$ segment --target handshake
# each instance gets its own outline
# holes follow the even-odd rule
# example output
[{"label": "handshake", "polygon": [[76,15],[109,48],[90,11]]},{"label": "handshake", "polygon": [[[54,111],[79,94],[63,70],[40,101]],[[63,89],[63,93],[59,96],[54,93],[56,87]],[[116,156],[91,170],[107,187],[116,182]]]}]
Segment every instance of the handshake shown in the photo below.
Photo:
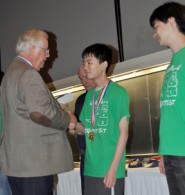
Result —
[{"label": "handshake", "polygon": [[68,129],[69,127],[69,133],[73,135],[78,135],[76,134],[80,135],[83,135],[84,133],[84,129],[85,129],[82,123],[78,122],[76,117],[73,113],[69,112],[68,112],[70,116],[70,120],[71,119]]}]

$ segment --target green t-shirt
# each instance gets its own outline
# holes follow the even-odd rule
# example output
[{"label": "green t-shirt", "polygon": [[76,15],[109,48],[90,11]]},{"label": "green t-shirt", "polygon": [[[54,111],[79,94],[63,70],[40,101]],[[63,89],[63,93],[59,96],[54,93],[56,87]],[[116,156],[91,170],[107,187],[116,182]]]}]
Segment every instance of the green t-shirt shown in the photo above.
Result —
[{"label": "green t-shirt", "polygon": [[166,155],[185,156],[185,47],[173,55],[171,62],[166,71],[166,72],[162,87],[160,99],[160,135],[159,154]]},{"label": "green t-shirt", "polygon": [[[96,118],[94,126],[91,125],[92,103],[92,97],[94,92],[94,88],[88,91],[80,117],[80,119],[83,123],[85,127],[86,148],[85,161],[84,173],[86,176],[99,177],[104,177],[109,168],[114,156],[115,151],[117,143],[119,136],[119,123],[122,117],[126,116],[129,121],[129,97],[127,91],[122,87],[116,83],[110,81],[104,97],[99,105],[99,107],[96,113]],[[125,175],[125,152],[124,152],[117,171],[116,176],[118,178],[123,178]],[[99,91],[95,91],[95,105],[98,98],[102,90],[97,90]],[[94,140],[90,142],[89,136],[89,132],[94,131]]]}]

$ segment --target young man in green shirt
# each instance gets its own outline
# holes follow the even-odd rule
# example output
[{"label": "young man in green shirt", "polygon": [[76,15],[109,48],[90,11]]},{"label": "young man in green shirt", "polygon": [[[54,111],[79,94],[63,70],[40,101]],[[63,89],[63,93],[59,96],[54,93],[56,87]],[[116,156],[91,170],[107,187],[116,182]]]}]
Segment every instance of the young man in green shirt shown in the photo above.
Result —
[{"label": "young man in green shirt", "polygon": [[160,99],[160,135],[159,154],[162,156],[159,166],[161,172],[166,174],[170,193],[170,195],[184,195],[185,191],[185,123],[185,6],[178,3],[172,2],[168,2],[155,9],[150,18],[150,24],[154,29],[154,38],[159,42],[161,46],[166,46],[171,49],[173,55],[170,64],[167,68],[161,92]]},{"label": "young man in green shirt", "polygon": [[89,90],[86,96],[83,108],[80,116],[80,120],[84,124],[77,123],[76,128],[76,133],[85,133],[86,142],[85,165],[84,169],[85,181],[84,195],[111,195],[111,191],[114,190],[114,195],[124,195],[125,161],[125,150],[128,136],[129,106],[129,97],[127,92],[124,88],[108,79],[106,74],[112,59],[112,52],[110,48],[103,44],[94,44],[85,49],[82,54],[84,68],[88,78],[94,80],[96,84],[95,88]]}]

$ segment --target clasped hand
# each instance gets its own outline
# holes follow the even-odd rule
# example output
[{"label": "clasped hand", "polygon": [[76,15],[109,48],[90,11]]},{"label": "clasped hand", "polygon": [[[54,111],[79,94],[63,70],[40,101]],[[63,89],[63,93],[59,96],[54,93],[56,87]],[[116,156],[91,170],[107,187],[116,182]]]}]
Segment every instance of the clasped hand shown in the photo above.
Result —
[{"label": "clasped hand", "polygon": [[78,135],[76,134],[80,135],[83,135],[84,133],[84,128],[82,124],[78,122],[77,123],[77,119],[75,115],[70,112],[68,112],[71,118],[71,121],[69,125],[69,131],[68,132],[73,135]]}]

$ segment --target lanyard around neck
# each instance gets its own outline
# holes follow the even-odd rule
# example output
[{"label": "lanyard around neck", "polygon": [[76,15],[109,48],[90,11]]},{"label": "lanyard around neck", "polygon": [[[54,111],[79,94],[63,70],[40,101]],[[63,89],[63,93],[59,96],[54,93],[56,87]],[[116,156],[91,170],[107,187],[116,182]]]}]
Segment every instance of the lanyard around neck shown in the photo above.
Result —
[{"label": "lanyard around neck", "polygon": [[110,83],[110,79],[107,84],[101,91],[100,95],[99,95],[97,103],[95,105],[95,88],[94,90],[92,98],[92,106],[91,121],[91,125],[94,126],[96,118],[96,114],[98,110],[100,104],[103,99],[104,98],[107,91],[108,87]]}]

